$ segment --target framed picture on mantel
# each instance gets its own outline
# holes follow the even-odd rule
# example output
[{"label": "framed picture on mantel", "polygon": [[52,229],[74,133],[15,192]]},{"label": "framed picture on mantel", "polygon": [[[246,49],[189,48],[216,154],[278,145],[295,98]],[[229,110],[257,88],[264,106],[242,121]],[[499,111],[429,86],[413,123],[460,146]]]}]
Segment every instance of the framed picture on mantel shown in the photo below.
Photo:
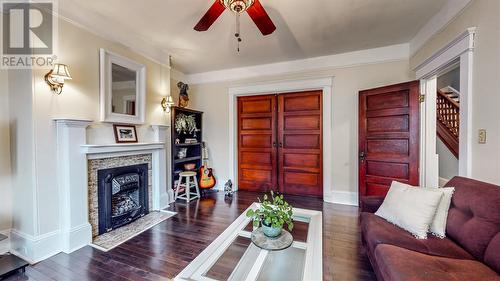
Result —
[{"label": "framed picture on mantel", "polygon": [[138,143],[136,128],[134,125],[123,125],[115,124],[113,125],[115,138],[116,143]]}]

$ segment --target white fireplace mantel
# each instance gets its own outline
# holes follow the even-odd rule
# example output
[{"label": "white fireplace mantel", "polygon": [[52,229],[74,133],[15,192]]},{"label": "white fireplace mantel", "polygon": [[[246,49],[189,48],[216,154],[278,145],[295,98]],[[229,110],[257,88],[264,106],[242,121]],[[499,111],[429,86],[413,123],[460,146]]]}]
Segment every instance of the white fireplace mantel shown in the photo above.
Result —
[{"label": "white fireplace mantel", "polygon": [[61,251],[69,253],[91,243],[92,239],[92,229],[89,222],[88,187],[88,159],[96,159],[150,153],[152,157],[152,210],[160,210],[166,208],[173,198],[172,191],[167,188],[167,167],[166,144],[169,140],[168,126],[160,125],[152,125],[153,139],[149,142],[129,144],[87,144],[88,128],[94,122],[90,120],[83,120],[58,118],[53,120],[56,124],[57,142],[58,184],[60,195],[60,207]]},{"label": "white fireplace mantel", "polygon": [[94,154],[103,154],[101,153],[111,154],[123,152],[148,151],[147,150],[165,149],[165,142],[151,142],[149,143],[144,143],[122,144],[88,144],[82,145],[82,152],[89,155]]}]

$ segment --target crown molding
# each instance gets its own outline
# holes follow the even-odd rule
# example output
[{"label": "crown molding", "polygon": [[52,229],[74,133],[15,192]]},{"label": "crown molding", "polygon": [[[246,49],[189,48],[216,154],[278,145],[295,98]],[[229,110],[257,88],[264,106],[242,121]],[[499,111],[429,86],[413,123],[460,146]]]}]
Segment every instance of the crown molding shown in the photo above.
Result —
[{"label": "crown molding", "polygon": [[89,12],[81,12],[87,10],[84,6],[80,5],[73,1],[71,7],[66,9],[62,8],[60,4],[57,11],[53,14],[60,19],[82,29],[107,40],[123,45],[136,53],[152,61],[170,69],[170,55],[168,51],[151,43],[152,39],[130,31],[122,27],[111,27],[109,19],[97,13]]},{"label": "crown molding", "polygon": [[448,0],[441,9],[441,10],[432,17],[417,33],[410,42],[410,56],[414,55],[436,34],[443,30],[446,26],[462,12],[473,0]]},{"label": "crown molding", "polygon": [[306,71],[310,71],[334,68],[349,67],[354,66],[409,59],[409,43],[401,44],[377,48],[319,57],[268,64],[253,66],[221,70],[202,73],[190,74],[185,75],[187,83],[194,84],[198,84],[229,81],[234,81],[263,76],[298,73]]}]

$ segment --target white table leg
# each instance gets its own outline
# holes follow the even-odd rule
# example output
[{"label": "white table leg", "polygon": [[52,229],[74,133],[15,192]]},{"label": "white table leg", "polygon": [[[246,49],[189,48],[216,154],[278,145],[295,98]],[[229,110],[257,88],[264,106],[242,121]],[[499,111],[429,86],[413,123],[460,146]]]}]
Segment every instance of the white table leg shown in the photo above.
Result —
[{"label": "white table leg", "polygon": [[174,198],[174,201],[178,200],[177,199],[180,187],[181,187],[182,178],[180,175],[177,185]]}]

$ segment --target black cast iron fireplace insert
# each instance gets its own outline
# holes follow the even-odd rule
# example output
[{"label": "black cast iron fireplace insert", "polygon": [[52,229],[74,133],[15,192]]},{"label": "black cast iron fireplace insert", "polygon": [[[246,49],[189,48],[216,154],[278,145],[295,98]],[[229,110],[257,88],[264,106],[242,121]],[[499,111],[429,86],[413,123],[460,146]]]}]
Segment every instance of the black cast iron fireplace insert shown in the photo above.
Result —
[{"label": "black cast iron fireplace insert", "polygon": [[148,198],[148,164],[142,164],[130,166],[99,170],[98,173],[98,209],[99,235],[103,234],[125,225],[149,213]]}]

